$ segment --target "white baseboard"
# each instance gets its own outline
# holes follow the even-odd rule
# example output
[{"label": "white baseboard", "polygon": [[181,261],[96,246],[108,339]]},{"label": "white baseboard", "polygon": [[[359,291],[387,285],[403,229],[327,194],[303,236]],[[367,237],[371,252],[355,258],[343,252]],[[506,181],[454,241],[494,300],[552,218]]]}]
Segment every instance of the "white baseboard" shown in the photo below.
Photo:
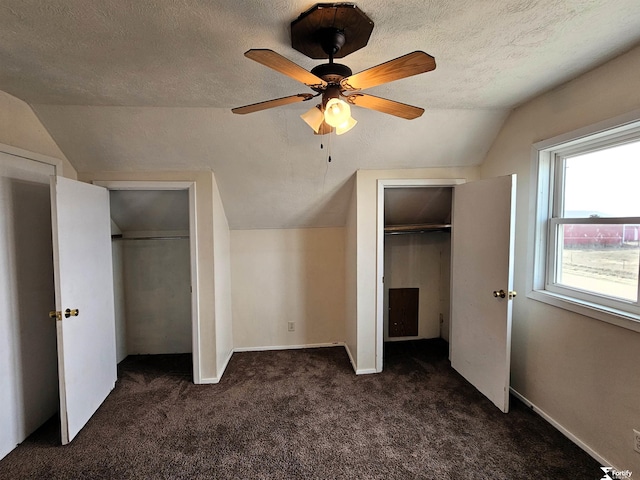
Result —
[{"label": "white baseboard", "polygon": [[375,368],[367,369],[358,369],[357,366],[356,362],[355,362],[352,354],[347,344],[343,343],[345,349],[348,355],[351,364],[353,369],[357,376],[358,375],[371,374],[378,373]]},{"label": "white baseboard", "polygon": [[220,381],[235,350],[231,349],[228,354],[222,366],[218,371],[218,375],[215,377],[208,377],[200,378],[199,384],[216,384]]},{"label": "white baseboard", "polygon": [[301,349],[331,347],[342,346],[345,344],[342,342],[335,342],[331,343],[306,344],[300,345],[290,345],[268,346],[244,347],[237,347],[233,349],[233,352],[265,351],[278,350]]},{"label": "white baseboard", "polygon": [[617,470],[620,470],[615,466],[613,465],[588,445],[577,437],[543,410],[538,407],[518,392],[511,387],[510,388],[510,392],[517,398],[539,415],[569,439],[602,465],[603,466],[610,466]]},{"label": "white baseboard", "polygon": [[219,377],[204,377],[206,378],[201,378],[199,383],[197,384],[203,384],[201,385],[208,384],[215,384],[219,383],[220,379]]}]

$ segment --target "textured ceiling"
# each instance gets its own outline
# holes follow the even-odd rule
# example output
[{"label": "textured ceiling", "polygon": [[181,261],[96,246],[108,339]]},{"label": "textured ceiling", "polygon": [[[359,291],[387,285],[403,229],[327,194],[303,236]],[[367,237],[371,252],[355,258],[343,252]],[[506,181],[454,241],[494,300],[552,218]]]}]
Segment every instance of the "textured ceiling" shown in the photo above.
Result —
[{"label": "textured ceiling", "polygon": [[[376,23],[368,46],[340,60],[357,72],[417,49],[436,57],[437,70],[374,88],[369,93],[426,108],[424,116],[411,122],[356,107],[352,114],[360,123],[345,136],[316,138],[298,116],[309,108],[307,102],[243,116],[230,114],[231,107],[309,91],[306,87],[242,56],[250,48],[272,48],[308,70],[319,63],[290,48],[289,23],[314,3],[294,0],[257,1],[157,0],[48,0],[0,0],[0,89],[29,103],[77,171],[214,169],[231,228],[264,228],[343,225],[352,174],[358,169],[472,165],[480,163],[509,111],[515,106],[626,51],[640,41],[640,2],[636,0],[371,0],[356,3]],[[333,161],[326,163],[329,142]]]}]

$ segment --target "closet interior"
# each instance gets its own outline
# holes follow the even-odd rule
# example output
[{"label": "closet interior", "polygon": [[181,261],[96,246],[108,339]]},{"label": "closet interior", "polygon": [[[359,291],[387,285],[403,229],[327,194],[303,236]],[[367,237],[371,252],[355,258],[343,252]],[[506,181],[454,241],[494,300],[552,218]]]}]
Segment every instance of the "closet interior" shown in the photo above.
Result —
[{"label": "closet interior", "polygon": [[384,342],[441,338],[448,341],[449,337],[452,193],[452,187],[385,187],[384,197]]},{"label": "closet interior", "polygon": [[189,218],[189,201],[188,190],[110,190],[110,198],[116,327],[116,345],[118,362],[131,355],[192,353],[192,335]]}]

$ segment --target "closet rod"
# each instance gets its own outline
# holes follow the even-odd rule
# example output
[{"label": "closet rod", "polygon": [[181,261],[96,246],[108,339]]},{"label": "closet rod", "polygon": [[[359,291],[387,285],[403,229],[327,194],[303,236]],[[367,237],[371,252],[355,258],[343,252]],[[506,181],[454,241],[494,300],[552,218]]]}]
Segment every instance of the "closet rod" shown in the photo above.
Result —
[{"label": "closet rod", "polygon": [[169,236],[156,236],[128,237],[118,234],[111,236],[112,240],[168,240],[183,239],[187,239],[191,238],[187,235]]},{"label": "closet rod", "polygon": [[384,233],[391,235],[405,234],[418,233],[427,233],[437,231],[445,231],[451,229],[451,224],[415,224],[411,225],[393,225],[384,227]]}]

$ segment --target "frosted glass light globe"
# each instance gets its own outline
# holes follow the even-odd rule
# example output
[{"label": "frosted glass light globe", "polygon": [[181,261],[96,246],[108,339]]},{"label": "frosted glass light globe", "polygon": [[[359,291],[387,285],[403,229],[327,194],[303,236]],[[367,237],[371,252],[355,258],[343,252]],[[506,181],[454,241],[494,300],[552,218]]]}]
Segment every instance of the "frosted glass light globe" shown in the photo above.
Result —
[{"label": "frosted glass light globe", "polygon": [[324,117],[327,124],[333,127],[339,126],[345,123],[351,117],[349,104],[338,98],[332,98],[327,103],[325,107]]}]

